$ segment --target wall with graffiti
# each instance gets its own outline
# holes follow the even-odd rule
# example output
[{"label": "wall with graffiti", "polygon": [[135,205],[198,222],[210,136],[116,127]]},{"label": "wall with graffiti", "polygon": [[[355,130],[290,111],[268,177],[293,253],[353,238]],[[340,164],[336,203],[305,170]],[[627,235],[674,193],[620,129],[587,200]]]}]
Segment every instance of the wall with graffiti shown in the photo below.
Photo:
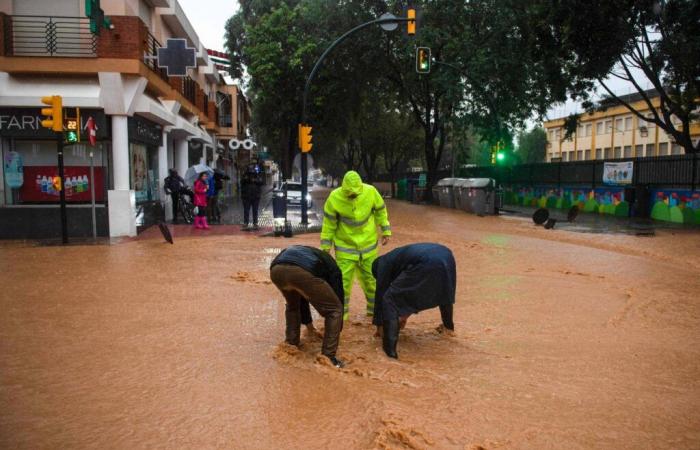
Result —
[{"label": "wall with graffiti", "polygon": [[[628,217],[630,212],[630,205],[625,199],[624,187],[603,187],[592,189],[543,186],[533,187],[516,187],[506,190],[504,199],[507,204],[537,207],[543,207],[551,209],[567,209],[576,204],[582,212],[606,214],[622,217]],[[677,223],[694,224],[700,225],[700,191],[676,190],[651,190],[651,217],[656,220],[668,221]]]}]

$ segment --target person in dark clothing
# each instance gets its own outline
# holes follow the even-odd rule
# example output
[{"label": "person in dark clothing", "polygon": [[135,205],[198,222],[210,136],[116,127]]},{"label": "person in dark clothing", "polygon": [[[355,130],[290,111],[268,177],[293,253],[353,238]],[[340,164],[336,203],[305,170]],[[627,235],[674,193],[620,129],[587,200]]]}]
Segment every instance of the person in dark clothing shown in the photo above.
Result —
[{"label": "person in dark clothing", "polygon": [[270,268],[271,280],[282,293],[286,300],[285,316],[286,320],[286,343],[298,346],[300,341],[300,326],[302,322],[311,320],[308,304],[304,312],[304,302],[308,301],[325,320],[325,327],[322,348],[322,354],[329,358],[332,364],[337,367],[343,367],[344,363],[335,357],[343,324],[342,318],[344,293],[341,273],[334,259],[322,250],[306,246],[291,246],[280,253],[272,262]]},{"label": "person in dark clothing", "polygon": [[[258,230],[258,210],[261,193],[264,182],[262,172],[257,164],[250,164],[241,180],[241,194],[244,210],[244,231],[254,230]],[[252,210],[253,227],[249,227],[250,211]]]},{"label": "person in dark clothing", "polygon": [[443,324],[439,329],[454,331],[453,314],[456,286],[456,266],[452,252],[446,247],[439,244],[429,243],[419,243],[398,248],[376,259],[371,270],[377,281],[373,323],[377,326],[378,333],[382,330],[383,348],[388,357],[398,358],[396,349],[400,330],[404,327],[409,316],[430,308],[439,307]]},{"label": "person in dark clothing", "polygon": [[164,179],[164,189],[166,194],[171,196],[172,203],[173,219],[174,224],[178,223],[178,206],[180,194],[185,185],[183,178],[179,176],[177,171],[174,169],[169,169],[169,176]]}]

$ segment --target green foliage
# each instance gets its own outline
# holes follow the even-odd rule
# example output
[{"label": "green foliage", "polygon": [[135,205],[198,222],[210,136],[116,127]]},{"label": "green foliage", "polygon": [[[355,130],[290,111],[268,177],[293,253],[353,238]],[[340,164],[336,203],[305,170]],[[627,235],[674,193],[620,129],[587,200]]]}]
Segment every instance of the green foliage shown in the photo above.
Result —
[{"label": "green foliage", "polygon": [[522,131],[517,135],[518,145],[516,153],[522,163],[537,163],[545,161],[547,139],[545,130],[541,127],[535,127],[528,131]]}]

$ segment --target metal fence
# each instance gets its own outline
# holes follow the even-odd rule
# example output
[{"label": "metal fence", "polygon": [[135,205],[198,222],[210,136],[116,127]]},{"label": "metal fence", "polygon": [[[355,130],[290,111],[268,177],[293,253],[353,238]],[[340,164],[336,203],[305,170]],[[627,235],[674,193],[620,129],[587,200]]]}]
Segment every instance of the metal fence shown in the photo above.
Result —
[{"label": "metal fence", "polygon": [[161,47],[160,42],[148,31],[144,50],[144,64],[150,68],[154,72],[159,75],[161,79],[168,81],[167,70],[164,68],[159,68],[157,62],[157,49]]},{"label": "metal fence", "polygon": [[[621,162],[632,161],[634,165],[632,184],[659,188],[696,190],[700,188],[700,156],[692,154],[666,156],[568,162],[525,164],[508,167],[500,166],[480,166],[460,169],[454,176],[462,178],[494,178],[501,184],[507,186],[530,186],[585,187],[595,188],[603,185],[604,162]],[[412,172],[402,173],[396,178],[418,179],[420,173]],[[389,182],[391,177],[387,174],[376,176],[376,181]],[[440,171],[436,179],[450,177],[449,171]]]},{"label": "metal fence", "polygon": [[4,28],[4,36],[7,54],[14,56],[43,56],[76,57],[96,57],[97,45],[97,38],[90,30],[89,19],[76,17],[46,16],[28,16],[16,15],[14,16],[6,16],[6,21]]}]

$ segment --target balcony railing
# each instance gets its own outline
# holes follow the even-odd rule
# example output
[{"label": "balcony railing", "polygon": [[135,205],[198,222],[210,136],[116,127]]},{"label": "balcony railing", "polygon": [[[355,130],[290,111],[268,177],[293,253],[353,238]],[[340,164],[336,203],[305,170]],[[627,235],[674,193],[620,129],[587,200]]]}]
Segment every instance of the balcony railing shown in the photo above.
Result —
[{"label": "balcony railing", "polygon": [[20,56],[96,57],[97,37],[90,31],[89,18],[50,16],[28,16],[16,15],[7,17],[4,26],[4,37],[6,44],[6,50],[9,55]]},{"label": "balcony railing", "polygon": [[193,104],[196,105],[196,94],[197,84],[190,76],[184,76],[182,82],[182,87],[181,94],[188,100]]},{"label": "balcony railing", "polygon": [[154,72],[160,76],[163,80],[168,81],[167,70],[163,68],[159,68],[157,62],[157,48],[163,47],[158,40],[149,32],[146,39],[144,51],[144,63]]}]

